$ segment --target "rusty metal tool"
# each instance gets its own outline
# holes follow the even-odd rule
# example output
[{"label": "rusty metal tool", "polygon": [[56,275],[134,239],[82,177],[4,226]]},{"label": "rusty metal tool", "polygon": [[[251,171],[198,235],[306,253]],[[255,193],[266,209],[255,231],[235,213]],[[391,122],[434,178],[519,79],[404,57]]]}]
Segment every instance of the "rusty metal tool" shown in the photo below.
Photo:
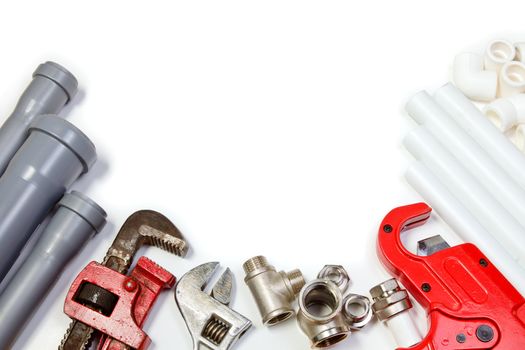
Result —
[{"label": "rusty metal tool", "polygon": [[175,299],[192,337],[195,350],[227,350],[248,331],[252,324],[249,320],[232,309],[228,306],[230,302],[233,282],[233,276],[229,268],[224,272],[212,288],[210,294],[204,291],[210,284],[219,267],[219,262],[210,262],[196,267],[184,275],[177,284],[175,292]]},{"label": "rusty metal tool", "polygon": [[[182,257],[186,255],[188,247],[180,232],[170,220],[160,213],[149,210],[142,210],[133,214],[126,220],[108,251],[103,261],[99,266],[116,272],[121,275],[126,275],[138,250],[145,245],[155,246]],[[98,331],[92,327],[77,320],[73,320],[59,347],[60,350],[87,350]],[[89,284],[88,290],[83,290],[81,299],[95,301],[89,306],[93,309],[103,310],[115,308],[118,302],[114,294],[95,284]],[[118,349],[132,349],[128,345]]]}]

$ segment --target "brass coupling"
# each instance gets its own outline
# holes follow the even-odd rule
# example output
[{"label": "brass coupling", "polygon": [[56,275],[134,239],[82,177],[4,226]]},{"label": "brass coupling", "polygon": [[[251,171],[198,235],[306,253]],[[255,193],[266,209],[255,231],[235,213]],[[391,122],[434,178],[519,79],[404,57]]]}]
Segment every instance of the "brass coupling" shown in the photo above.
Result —
[{"label": "brass coupling", "polygon": [[293,270],[287,273],[283,271],[277,272],[275,268],[268,263],[267,259],[263,256],[257,256],[246,261],[243,265],[244,270],[246,274],[245,281],[249,288],[256,303],[262,318],[263,323],[268,326],[274,326],[289,319],[295,315],[295,311],[292,305],[301,289],[305,284],[304,278],[300,270]]}]

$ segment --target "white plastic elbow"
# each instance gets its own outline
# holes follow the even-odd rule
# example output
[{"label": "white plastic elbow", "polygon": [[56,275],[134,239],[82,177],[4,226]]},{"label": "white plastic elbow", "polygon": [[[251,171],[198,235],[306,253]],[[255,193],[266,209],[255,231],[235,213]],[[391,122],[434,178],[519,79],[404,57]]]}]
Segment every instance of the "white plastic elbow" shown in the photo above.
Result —
[{"label": "white plastic elbow", "polygon": [[494,71],[484,71],[484,58],[480,55],[472,53],[463,53],[456,56],[453,68],[453,79],[456,86],[467,96],[472,100],[483,101],[491,101],[495,99],[498,88],[498,74]]},{"label": "white plastic elbow", "polygon": [[509,62],[503,65],[499,77],[499,91],[498,93],[499,97],[507,97],[521,93],[525,93],[525,63],[514,61],[513,62]]},{"label": "white plastic elbow", "polygon": [[497,127],[505,133],[517,125],[525,123],[525,94],[518,94],[506,98],[502,98],[488,104],[483,111],[486,117]]},{"label": "white plastic elbow", "polygon": [[484,68],[487,70],[491,70],[497,72],[499,72],[503,65],[515,59],[516,54],[516,50],[514,46],[511,42],[504,40],[493,40],[488,46],[485,53],[485,60]]},{"label": "white plastic elbow", "polygon": [[516,55],[515,59],[520,62],[525,63],[525,42],[517,42],[519,43],[515,43]]}]

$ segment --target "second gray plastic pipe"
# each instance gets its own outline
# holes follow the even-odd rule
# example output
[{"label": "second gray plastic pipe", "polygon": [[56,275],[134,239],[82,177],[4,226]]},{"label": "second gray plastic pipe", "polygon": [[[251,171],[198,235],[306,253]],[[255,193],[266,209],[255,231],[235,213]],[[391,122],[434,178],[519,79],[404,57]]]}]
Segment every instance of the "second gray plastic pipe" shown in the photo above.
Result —
[{"label": "second gray plastic pipe", "polygon": [[27,138],[30,125],[37,120],[39,116],[47,114],[58,114],[69,101],[73,98],[77,91],[78,84],[76,79],[71,73],[61,66],[53,62],[47,62],[40,65],[33,74],[33,79],[20,98],[14,110],[4,123],[0,129],[0,175],[3,174],[13,156]]},{"label": "second gray plastic pipe", "polygon": [[53,116],[43,116],[29,128],[29,136],[10,162],[8,167],[0,179],[0,281],[4,279],[6,275],[18,257],[22,249],[32,234],[76,179],[90,168],[96,160],[95,146],[79,129],[63,119]]},{"label": "second gray plastic pipe", "polygon": [[77,192],[73,192],[65,195],[59,203],[56,211],[28,257],[21,266],[0,297],[0,349],[8,349],[12,344],[58,277],[63,268],[77,253],[90,237],[102,229],[106,222],[106,214],[104,210],[90,199]]}]

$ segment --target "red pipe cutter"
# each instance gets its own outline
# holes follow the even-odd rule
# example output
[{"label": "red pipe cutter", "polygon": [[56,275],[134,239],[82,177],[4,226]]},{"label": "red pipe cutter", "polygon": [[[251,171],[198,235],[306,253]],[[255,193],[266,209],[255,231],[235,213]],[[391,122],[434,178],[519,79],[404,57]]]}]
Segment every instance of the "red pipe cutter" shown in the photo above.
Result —
[{"label": "red pipe cutter", "polygon": [[146,349],[152,341],[141,328],[152,306],[163,289],[174,287],[176,277],[146,257],[141,257],[129,276],[124,275],[96,262],[91,262],[77,277],[73,283],[67,295],[64,307],[64,311],[69,317],[95,329],[102,333],[102,338],[98,345],[98,350],[120,350],[132,348],[139,350]]},{"label": "red pipe cutter", "polygon": [[401,232],[425,224],[431,213],[431,208],[423,202],[393,209],[384,219],[379,230],[378,247],[378,256],[386,268],[396,277],[424,308],[428,314],[429,332],[420,343],[410,348],[411,350],[480,349],[517,350],[525,349],[525,299],[475,245],[467,243],[452,247],[442,246],[427,256],[415,255],[406,250],[401,241]]}]

